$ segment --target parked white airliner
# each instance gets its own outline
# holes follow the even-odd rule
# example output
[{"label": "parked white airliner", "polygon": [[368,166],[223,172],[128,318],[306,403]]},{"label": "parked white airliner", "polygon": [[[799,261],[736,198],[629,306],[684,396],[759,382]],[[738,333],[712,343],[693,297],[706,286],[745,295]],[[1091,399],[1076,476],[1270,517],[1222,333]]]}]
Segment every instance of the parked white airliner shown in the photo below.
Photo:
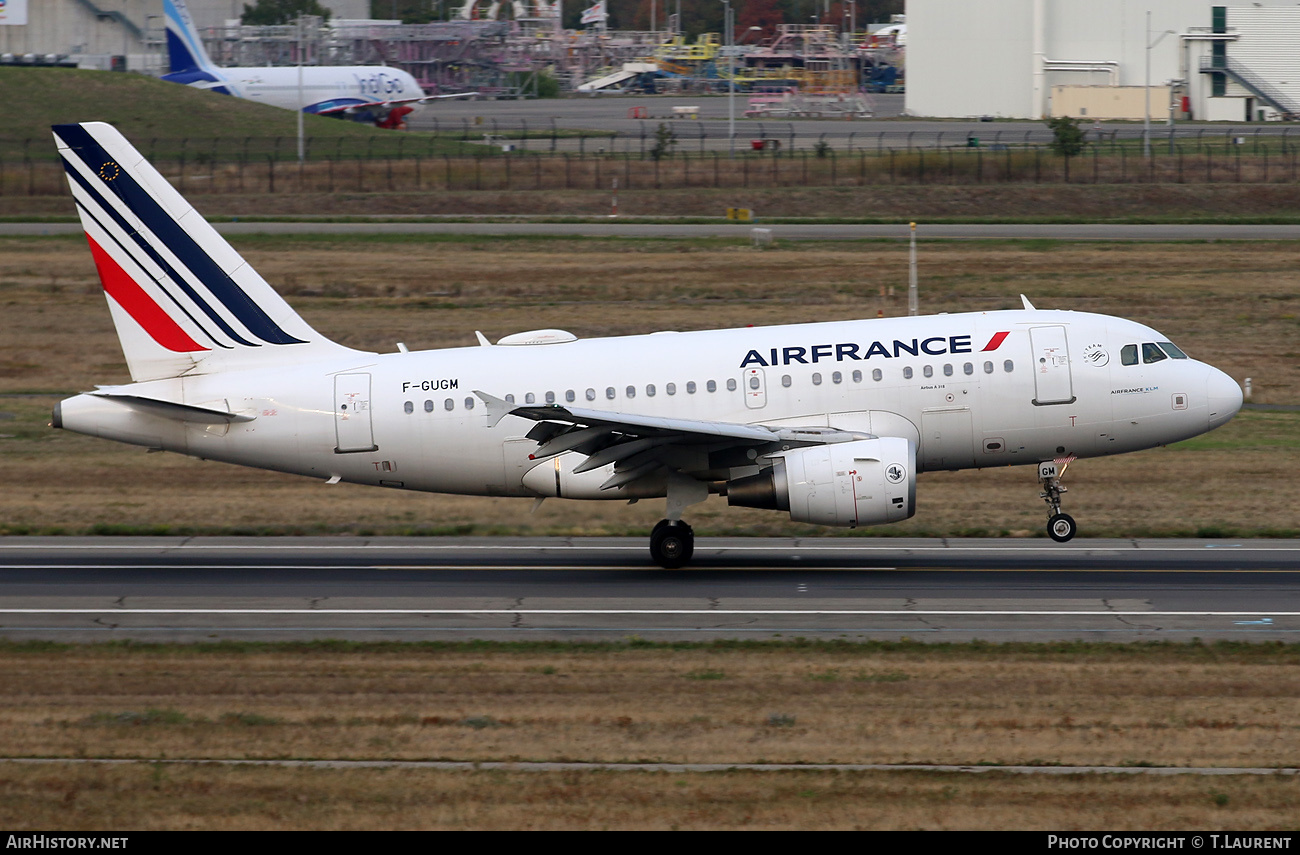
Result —
[{"label": "parked white airliner", "polygon": [[[284,108],[316,114],[373,120],[377,124],[388,126],[386,120],[394,110],[434,99],[464,97],[460,94],[429,96],[408,72],[387,66],[327,66],[219,67],[211,62],[183,0],[163,0],[170,69],[161,79]],[[400,112],[396,118],[410,112],[409,108]]]},{"label": "parked white airliner", "polygon": [[414,490],[477,495],[619,500],[666,498],[667,512],[651,535],[650,556],[665,568],[679,567],[691,558],[694,537],[682,511],[713,493],[726,495],[729,504],[787,511],[793,520],[848,527],[901,521],[914,515],[917,472],[1036,464],[1054,540],[1069,540],[1077,526],[1060,508],[1062,465],[1070,460],[1146,449],[1195,436],[1228,422],[1242,405],[1242,391],[1226,373],[1192,359],[1150,327],[1114,317],[1067,311],[1021,310],[583,339],[557,329],[525,332],[466,348],[382,354],[357,351],[334,343],[310,327],[111,125],[89,122],[53,128],[133,381],[65,399],[54,409],[53,426],[131,444],[319,478]]}]

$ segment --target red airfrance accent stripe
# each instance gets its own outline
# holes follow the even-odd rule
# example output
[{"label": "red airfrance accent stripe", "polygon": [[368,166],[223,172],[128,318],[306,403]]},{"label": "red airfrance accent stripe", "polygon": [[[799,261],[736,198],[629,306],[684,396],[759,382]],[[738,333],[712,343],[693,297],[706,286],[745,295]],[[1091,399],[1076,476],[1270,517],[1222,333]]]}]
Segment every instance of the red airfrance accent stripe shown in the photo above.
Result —
[{"label": "red airfrance accent stripe", "polygon": [[191,352],[209,350],[193,341],[123,269],[87,234],[87,239],[105,291],[161,346],[175,352]]},{"label": "red airfrance accent stripe", "polygon": [[981,352],[985,352],[997,350],[1008,336],[1010,331],[1003,331],[995,334]]}]

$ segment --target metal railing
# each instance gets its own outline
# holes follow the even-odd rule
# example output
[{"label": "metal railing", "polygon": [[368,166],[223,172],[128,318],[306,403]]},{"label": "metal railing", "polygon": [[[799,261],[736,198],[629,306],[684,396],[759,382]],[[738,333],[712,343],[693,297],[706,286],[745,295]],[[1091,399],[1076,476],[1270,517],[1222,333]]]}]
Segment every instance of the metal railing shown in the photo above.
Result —
[{"label": "metal railing", "polygon": [[1209,56],[1200,58],[1200,71],[1204,73],[1225,73],[1257,97],[1270,104],[1282,114],[1285,119],[1294,119],[1300,115],[1300,103],[1256,73],[1243,63],[1229,56]]}]

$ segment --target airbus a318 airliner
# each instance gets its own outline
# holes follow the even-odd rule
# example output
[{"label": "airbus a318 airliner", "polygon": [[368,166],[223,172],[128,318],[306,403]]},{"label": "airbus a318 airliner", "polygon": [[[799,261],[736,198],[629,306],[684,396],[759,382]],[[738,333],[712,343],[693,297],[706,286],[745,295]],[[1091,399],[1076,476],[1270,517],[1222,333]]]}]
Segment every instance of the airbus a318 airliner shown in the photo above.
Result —
[{"label": "airbus a318 airliner", "polygon": [[554,329],[516,333],[492,343],[479,332],[477,346],[417,352],[371,353],[340,346],[310,327],[116,130],[105,123],[58,125],[53,130],[133,381],[65,399],[54,409],[53,426],[131,444],[316,478],[411,490],[477,495],[604,500],[666,499],[666,514],[650,535],[650,557],[666,569],[683,566],[693,555],[693,530],[681,519],[686,508],[719,493],[732,505],[785,511],[793,520],[849,528],[901,521],[914,515],[917,472],[1036,465],[1052,539],[1070,540],[1077,525],[1061,508],[1061,468],[1072,459],[1125,453],[1191,438],[1228,422],[1242,406],[1242,391],[1229,375],[1189,357],[1155,329],[1120,318],[1072,311],[1014,310],[585,339]]}]

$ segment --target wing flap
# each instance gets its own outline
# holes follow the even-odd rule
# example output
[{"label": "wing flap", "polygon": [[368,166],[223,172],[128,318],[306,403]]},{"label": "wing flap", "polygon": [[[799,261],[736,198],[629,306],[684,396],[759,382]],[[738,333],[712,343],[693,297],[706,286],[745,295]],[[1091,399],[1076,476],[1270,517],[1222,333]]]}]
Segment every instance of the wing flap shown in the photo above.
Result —
[{"label": "wing flap", "polygon": [[688,419],[589,409],[552,404],[519,406],[476,389],[473,393],[485,403],[487,427],[494,427],[508,415],[536,422],[525,436],[539,444],[531,458],[544,460],[569,451],[586,457],[572,468],[574,476],[613,464],[616,470],[601,486],[601,490],[623,486],[665,468],[676,472],[681,464],[668,463],[675,458],[674,448],[708,446],[712,449],[735,447],[757,449],[760,454],[779,448],[830,444],[870,438],[864,434],[820,426],[780,427]]},{"label": "wing flap", "polygon": [[553,405],[530,406],[516,406],[476,389],[473,393],[488,405],[489,420],[493,426],[508,414],[539,422],[563,422],[584,427],[601,427],[633,436],[669,435],[684,438],[688,437],[734,439],[757,443],[778,441],[780,433],[764,426],[663,417]]}]

